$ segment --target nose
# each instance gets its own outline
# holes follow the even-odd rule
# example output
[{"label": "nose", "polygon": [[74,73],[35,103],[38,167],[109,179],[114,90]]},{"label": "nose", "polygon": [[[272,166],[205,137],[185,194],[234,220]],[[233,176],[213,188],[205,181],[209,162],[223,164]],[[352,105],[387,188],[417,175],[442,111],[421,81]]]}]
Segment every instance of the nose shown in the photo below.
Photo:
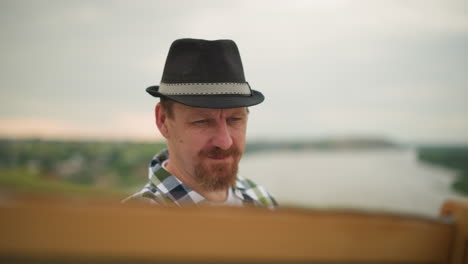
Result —
[{"label": "nose", "polygon": [[216,147],[218,147],[224,150],[225,150],[229,149],[232,145],[233,142],[229,128],[226,122],[219,122],[221,123],[217,126],[212,139],[212,144]]}]

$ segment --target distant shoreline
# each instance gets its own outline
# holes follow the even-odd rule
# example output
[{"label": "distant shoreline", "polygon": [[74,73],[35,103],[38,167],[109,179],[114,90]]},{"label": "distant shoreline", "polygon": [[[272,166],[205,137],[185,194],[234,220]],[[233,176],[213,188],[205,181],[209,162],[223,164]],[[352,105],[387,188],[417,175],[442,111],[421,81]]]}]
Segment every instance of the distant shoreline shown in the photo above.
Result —
[{"label": "distant shoreline", "polygon": [[385,139],[373,138],[347,138],[345,139],[328,139],[306,140],[301,140],[275,141],[259,141],[249,142],[246,147],[246,153],[251,153],[269,151],[280,151],[284,150],[293,151],[316,150],[363,150],[367,149],[371,150],[376,149],[400,149],[409,147]]}]

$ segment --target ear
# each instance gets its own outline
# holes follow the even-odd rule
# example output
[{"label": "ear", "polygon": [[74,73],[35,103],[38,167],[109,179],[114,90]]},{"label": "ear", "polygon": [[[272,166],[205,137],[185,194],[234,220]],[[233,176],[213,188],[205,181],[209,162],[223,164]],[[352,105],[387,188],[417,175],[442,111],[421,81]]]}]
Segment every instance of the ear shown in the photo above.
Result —
[{"label": "ear", "polygon": [[165,112],[160,103],[158,103],[155,108],[155,114],[156,124],[161,134],[166,138],[170,137],[169,136],[167,124],[167,116]]}]

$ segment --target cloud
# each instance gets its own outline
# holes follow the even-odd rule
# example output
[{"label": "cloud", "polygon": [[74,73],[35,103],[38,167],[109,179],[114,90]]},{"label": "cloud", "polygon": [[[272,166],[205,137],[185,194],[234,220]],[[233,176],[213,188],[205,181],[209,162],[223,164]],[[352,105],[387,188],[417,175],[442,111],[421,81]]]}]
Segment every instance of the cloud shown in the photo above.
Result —
[{"label": "cloud", "polygon": [[[352,131],[375,131],[375,124],[379,123],[378,131],[399,138],[419,139],[423,133],[425,138],[465,140],[463,116],[468,116],[468,109],[463,99],[467,97],[468,25],[466,1],[427,1],[321,0],[313,1],[303,0],[281,1],[268,0],[142,1],[132,5],[125,1],[52,1],[46,3],[34,1],[0,1],[0,29],[3,33],[0,45],[0,119],[18,123],[8,123],[12,134],[27,134],[38,128],[20,123],[31,122],[55,135],[103,135],[151,137],[152,127],[137,131],[136,127],[154,123],[145,119],[156,101],[144,92],[144,88],[159,83],[170,43],[176,38],[191,37],[212,39],[233,38],[239,46],[247,79],[253,88],[265,93],[266,101],[253,111],[248,133],[257,137],[294,137],[299,134],[310,137],[327,133],[346,133]],[[353,118],[364,117],[360,122],[347,122],[340,113],[354,113]],[[440,121],[432,122],[430,130],[419,121],[430,115]],[[382,118],[390,116],[396,121],[381,122]],[[106,120],[106,128],[101,128],[102,120]],[[330,122],[323,121],[328,112]],[[442,122],[457,117],[453,122]],[[122,128],[122,124],[133,124]]]},{"label": "cloud", "polygon": [[60,139],[88,139],[111,140],[126,140],[149,141],[160,141],[164,140],[155,125],[151,115],[147,115],[147,113],[120,113],[110,120],[103,120],[100,125],[78,124],[72,120],[57,120],[31,117],[27,118],[5,119],[0,119],[0,136],[4,137],[19,138],[37,138]]}]

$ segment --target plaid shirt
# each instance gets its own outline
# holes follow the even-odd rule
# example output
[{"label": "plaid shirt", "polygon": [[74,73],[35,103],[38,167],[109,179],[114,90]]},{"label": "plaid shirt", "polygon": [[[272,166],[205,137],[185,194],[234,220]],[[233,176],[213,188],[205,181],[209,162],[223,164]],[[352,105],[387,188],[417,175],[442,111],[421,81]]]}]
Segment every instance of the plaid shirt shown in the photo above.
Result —
[{"label": "plaid shirt", "polygon": [[[174,204],[178,206],[187,205],[201,205],[210,203],[201,195],[193,190],[163,168],[162,163],[169,158],[168,150],[163,150],[162,152],[154,156],[149,167],[149,183],[140,191],[123,200],[122,202],[135,199],[142,199],[147,200],[151,203],[162,205],[167,205]],[[231,187],[235,197],[242,201],[243,205],[251,205],[272,208],[279,206],[274,198],[268,193],[264,187],[256,184],[250,180],[238,176],[236,182],[235,186]]]}]

